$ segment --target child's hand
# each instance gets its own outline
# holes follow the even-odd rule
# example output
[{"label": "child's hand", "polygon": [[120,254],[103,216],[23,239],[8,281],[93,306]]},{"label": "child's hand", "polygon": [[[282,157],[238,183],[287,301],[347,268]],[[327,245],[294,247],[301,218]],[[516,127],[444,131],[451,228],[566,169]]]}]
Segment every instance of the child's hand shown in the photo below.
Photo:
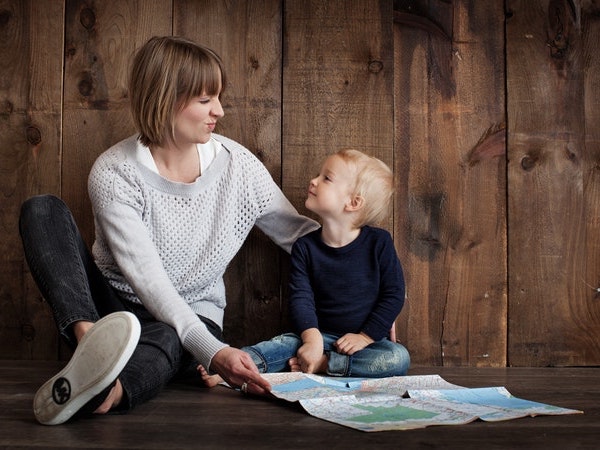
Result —
[{"label": "child's hand", "polygon": [[317,328],[311,328],[302,332],[301,337],[303,342],[302,346],[298,349],[296,356],[290,360],[290,366],[293,371],[301,371],[305,373],[319,373],[324,371],[327,366],[327,359],[324,353],[324,345],[322,336],[320,332]]},{"label": "child's hand", "polygon": [[318,343],[305,343],[298,349],[297,356],[297,360],[302,372],[307,373],[318,373],[323,371],[323,365],[324,359],[326,365],[326,357],[324,353],[323,345],[319,345]]},{"label": "child's hand", "polygon": [[339,354],[344,354],[351,355],[363,349],[370,344],[375,341],[367,335],[363,333],[358,334],[352,333],[347,333],[336,341],[335,346]]}]

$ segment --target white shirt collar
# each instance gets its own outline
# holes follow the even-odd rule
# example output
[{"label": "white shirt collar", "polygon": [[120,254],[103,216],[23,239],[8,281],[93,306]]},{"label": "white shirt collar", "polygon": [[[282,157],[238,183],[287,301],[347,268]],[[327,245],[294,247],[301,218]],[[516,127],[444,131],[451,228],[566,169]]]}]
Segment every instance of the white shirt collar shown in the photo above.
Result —
[{"label": "white shirt collar", "polygon": [[[211,136],[208,142],[196,145],[199,155],[202,172],[206,171],[217,155],[222,149],[222,144]],[[137,161],[154,172],[158,174],[158,169],[149,148],[143,145],[137,145],[136,156]]]}]

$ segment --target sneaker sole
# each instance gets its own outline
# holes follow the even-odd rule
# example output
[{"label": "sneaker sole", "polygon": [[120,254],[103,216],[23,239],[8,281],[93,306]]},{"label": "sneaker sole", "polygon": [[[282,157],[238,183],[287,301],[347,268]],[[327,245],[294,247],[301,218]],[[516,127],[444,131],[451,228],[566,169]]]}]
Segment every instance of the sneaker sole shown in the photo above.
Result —
[{"label": "sneaker sole", "polygon": [[64,369],[45,383],[36,393],[33,406],[35,417],[41,423],[47,425],[57,425],[67,421],[90,400],[110,385],[118,376],[123,369],[133,353],[139,340],[140,332],[140,324],[134,314],[127,312],[118,312],[106,316],[97,322],[84,336],[76,348],[72,357]]}]

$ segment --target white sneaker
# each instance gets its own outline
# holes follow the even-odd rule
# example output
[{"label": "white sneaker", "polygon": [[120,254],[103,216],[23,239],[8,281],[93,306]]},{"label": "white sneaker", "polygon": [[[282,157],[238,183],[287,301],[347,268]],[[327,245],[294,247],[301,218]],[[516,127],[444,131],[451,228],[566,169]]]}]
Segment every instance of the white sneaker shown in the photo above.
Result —
[{"label": "white sneaker", "polygon": [[117,312],[106,316],[97,322],[84,336],[78,344],[72,357],[64,369],[44,384],[37,392],[34,398],[33,408],[36,419],[41,423],[47,425],[55,425],[63,423],[68,420],[91,399],[113,383],[129,360],[138,342],[140,334],[140,325],[136,316],[128,312]]}]

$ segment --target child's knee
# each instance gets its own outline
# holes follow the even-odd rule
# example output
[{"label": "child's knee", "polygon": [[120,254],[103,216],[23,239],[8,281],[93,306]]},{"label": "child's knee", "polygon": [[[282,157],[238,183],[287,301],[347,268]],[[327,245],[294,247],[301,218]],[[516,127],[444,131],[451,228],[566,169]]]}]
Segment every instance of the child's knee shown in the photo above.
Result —
[{"label": "child's knee", "polygon": [[395,344],[393,348],[391,361],[397,368],[398,375],[405,375],[408,371],[410,364],[410,355],[407,349],[403,346],[399,344]]}]

